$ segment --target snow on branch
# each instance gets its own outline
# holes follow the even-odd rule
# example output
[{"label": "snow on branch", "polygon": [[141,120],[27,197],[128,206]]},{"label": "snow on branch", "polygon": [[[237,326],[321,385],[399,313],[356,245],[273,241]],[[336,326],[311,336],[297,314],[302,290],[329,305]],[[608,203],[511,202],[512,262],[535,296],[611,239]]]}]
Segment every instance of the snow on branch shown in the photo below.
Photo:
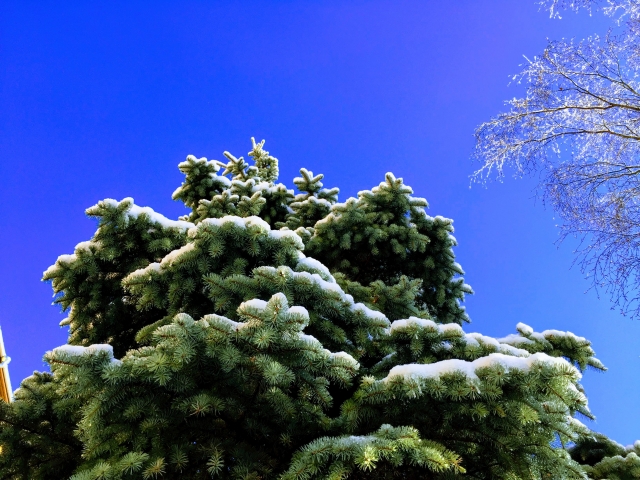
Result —
[{"label": "snow on branch", "polygon": [[456,359],[443,360],[432,364],[412,364],[400,365],[392,368],[384,380],[387,381],[395,377],[414,378],[440,378],[441,376],[458,372],[463,373],[469,380],[473,381],[478,379],[476,371],[483,368],[501,366],[507,371],[514,370],[519,370],[523,372],[529,372],[534,365],[543,364],[554,366],[559,365],[570,369],[577,378],[581,378],[580,372],[568,362],[562,358],[552,357],[544,353],[539,352],[527,357],[519,357],[497,353],[490,354],[472,361]]}]

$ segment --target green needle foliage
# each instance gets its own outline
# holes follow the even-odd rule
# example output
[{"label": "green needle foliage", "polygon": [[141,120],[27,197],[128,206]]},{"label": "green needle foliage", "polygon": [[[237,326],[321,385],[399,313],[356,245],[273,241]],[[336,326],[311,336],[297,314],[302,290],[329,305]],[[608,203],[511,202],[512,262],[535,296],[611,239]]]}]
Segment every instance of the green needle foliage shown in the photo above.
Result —
[{"label": "green needle foliage", "polygon": [[601,434],[594,434],[581,439],[570,451],[571,456],[584,465],[584,469],[588,474],[589,478],[596,480],[632,480],[640,478],[640,441],[636,441],[633,445],[624,447]]},{"label": "green needle foliage", "polygon": [[173,194],[191,213],[172,221],[148,208],[136,207],[132,199],[104,200],[86,211],[99,222],[94,238],[76,246],[74,254],[61,256],[44,274],[56,293],[56,301],[68,314],[69,342],[44,355],[52,373],[36,373],[22,382],[12,405],[0,404],[0,478],[93,480],[160,479],[306,480],[323,479],[536,479],[637,478],[638,455],[588,430],[575,416],[591,417],[579,378],[587,367],[604,370],[586,339],[555,329],[539,333],[520,323],[516,333],[497,339],[462,330],[469,319],[461,303],[470,290],[451,249],[456,245],[451,219],[426,215],[427,202],[389,172],[379,186],[339,204],[337,188],[323,189],[322,177],[304,169],[294,181],[298,194],[278,183],[278,161],[253,140],[252,164],[225,152],[227,164],[191,156],[179,166],[186,180]]}]

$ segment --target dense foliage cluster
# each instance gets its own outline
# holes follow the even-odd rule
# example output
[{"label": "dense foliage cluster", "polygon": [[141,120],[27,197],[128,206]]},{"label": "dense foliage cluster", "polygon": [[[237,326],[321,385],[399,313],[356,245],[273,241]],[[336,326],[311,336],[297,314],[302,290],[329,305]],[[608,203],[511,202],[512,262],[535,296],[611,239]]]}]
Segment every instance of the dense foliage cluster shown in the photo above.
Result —
[{"label": "dense foliage cluster", "polygon": [[575,416],[591,417],[579,378],[587,367],[603,369],[587,340],[567,332],[537,331],[518,323],[517,333],[498,339],[462,330],[469,319],[461,302],[471,292],[454,257],[453,221],[425,213],[426,202],[390,172],[379,186],[339,204],[337,188],[323,189],[322,177],[304,169],[294,181],[298,194],[277,182],[278,161],[254,141],[251,164],[226,152],[227,164],[191,156],[178,166],[187,178],[172,196],[191,210],[181,220],[170,220],[146,207],[137,207],[131,199],[102,201],[86,211],[99,222],[93,239],[77,245],[73,254],[61,256],[44,274],[56,293],[56,300],[69,314],[61,324],[69,328],[69,343],[45,354],[52,373],[37,373],[23,381],[12,404],[0,405],[0,478],[7,479],[269,479],[296,480],[358,478],[510,479],[637,478],[620,474],[639,468],[636,450],[627,450],[587,429]]}]

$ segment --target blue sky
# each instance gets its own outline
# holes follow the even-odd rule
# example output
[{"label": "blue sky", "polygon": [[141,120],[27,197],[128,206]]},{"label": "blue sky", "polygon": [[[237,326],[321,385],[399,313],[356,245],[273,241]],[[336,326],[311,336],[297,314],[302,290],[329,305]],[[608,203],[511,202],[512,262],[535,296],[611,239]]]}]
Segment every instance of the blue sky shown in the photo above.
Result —
[{"label": "blue sky", "polygon": [[610,368],[607,373],[586,372],[584,382],[596,422],[589,425],[626,445],[640,437],[640,324],[613,311],[606,295],[599,300],[577,268],[572,268],[572,244],[554,245],[558,234],[552,212],[534,200],[534,183],[530,178],[470,187],[474,127],[502,110],[503,101],[521,92],[508,81],[525,59],[543,50],[547,38],[582,37],[607,30],[608,21],[598,16],[566,14],[563,20],[551,20],[531,0],[387,1],[299,1],[183,2],[59,2],[4,1],[0,6],[0,320],[9,356],[13,386],[35,369],[44,369],[42,353],[66,341],[66,331],[57,325],[64,316],[51,302],[51,286],[40,281],[42,272],[62,253],[71,253],[75,244],[90,238],[96,226],[83,212],[100,199],[132,196],[136,202],[174,218],[185,211],[169,197],[182,180],[176,166],[188,153],[221,160],[224,149],[243,156],[250,148],[250,136],[267,140],[265,148],[280,159],[280,181],[289,185],[301,166],[325,175],[325,186],[341,188],[341,201],[381,182],[386,171],[392,171],[431,203],[430,214],[453,218],[459,244],[456,253],[476,294],[468,298],[467,307],[473,322],[465,330],[500,336],[515,332],[518,321],[538,329],[567,329],[592,340],[599,358]]}]

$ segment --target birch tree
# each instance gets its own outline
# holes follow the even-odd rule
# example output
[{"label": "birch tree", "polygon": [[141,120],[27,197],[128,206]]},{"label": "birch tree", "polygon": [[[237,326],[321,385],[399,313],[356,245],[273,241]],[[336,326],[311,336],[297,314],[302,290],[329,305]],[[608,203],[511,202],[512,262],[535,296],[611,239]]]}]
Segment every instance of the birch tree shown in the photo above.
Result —
[{"label": "birch tree", "polygon": [[595,289],[607,291],[623,314],[640,317],[640,185],[640,86],[638,79],[640,68],[640,2],[635,0],[579,1],[547,0],[540,3],[555,18],[564,10],[602,11],[612,19],[612,26],[604,36],[595,35],[581,41],[565,40],[551,41],[539,56],[527,60],[521,72],[512,79],[526,86],[525,96],[506,101],[507,111],[480,125],[476,132],[475,157],[482,163],[474,178],[483,181],[491,177],[502,177],[508,168],[518,175],[531,174],[540,179],[539,192],[545,203],[551,205],[561,218],[561,240],[571,235],[580,239],[577,259],[586,275],[591,276]]}]

